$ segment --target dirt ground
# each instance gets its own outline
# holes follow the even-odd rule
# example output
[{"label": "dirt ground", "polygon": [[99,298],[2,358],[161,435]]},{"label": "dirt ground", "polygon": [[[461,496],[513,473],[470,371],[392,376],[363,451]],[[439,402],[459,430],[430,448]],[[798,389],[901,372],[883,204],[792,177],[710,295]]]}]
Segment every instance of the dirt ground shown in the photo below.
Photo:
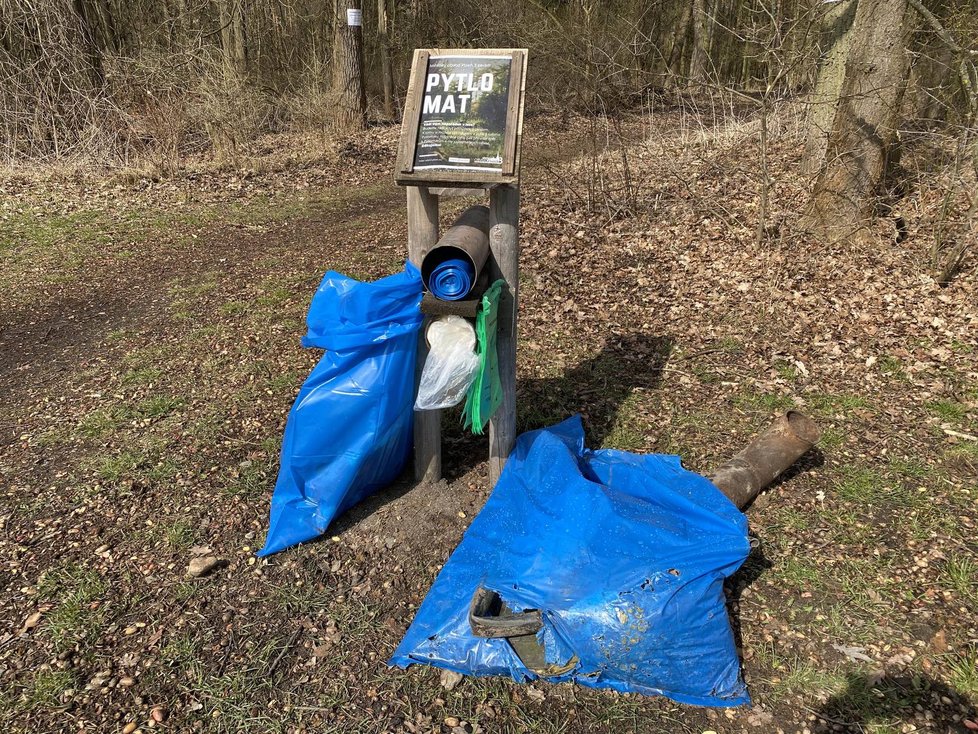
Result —
[{"label": "dirt ground", "polygon": [[[385,665],[431,583],[489,493],[485,440],[461,434],[456,413],[444,416],[446,480],[432,487],[402,481],[342,516],[322,540],[259,561],[285,414],[319,354],[299,348],[309,298],[326,269],[369,280],[400,269],[406,250],[403,195],[390,178],[397,130],[376,128],[359,140],[320,150],[283,139],[264,140],[233,166],[197,161],[164,178],[126,172],[66,175],[8,170],[0,182],[0,724],[9,732],[695,732],[956,732],[978,730],[978,252],[946,287],[930,275],[933,244],[975,235],[944,174],[929,165],[939,144],[920,134],[903,157],[908,184],[892,215],[903,215],[910,237],[896,245],[889,220],[859,245],[819,245],[794,228],[805,197],[794,117],[787,112],[773,123],[770,149],[761,152],[755,122],[709,120],[676,108],[617,121],[528,119],[523,186],[518,427],[527,431],[582,412],[592,447],[677,453],[692,470],[707,472],[741,447],[777,411],[794,406],[812,415],[825,431],[818,448],[747,513],[758,547],[726,588],[753,707],[715,711],[566,685],[469,678],[448,690],[434,668],[390,669]],[[757,230],[763,159],[773,181],[765,228]],[[222,561],[207,577],[187,578],[188,562],[209,553]],[[446,220],[468,201],[454,198],[443,207]]]}]

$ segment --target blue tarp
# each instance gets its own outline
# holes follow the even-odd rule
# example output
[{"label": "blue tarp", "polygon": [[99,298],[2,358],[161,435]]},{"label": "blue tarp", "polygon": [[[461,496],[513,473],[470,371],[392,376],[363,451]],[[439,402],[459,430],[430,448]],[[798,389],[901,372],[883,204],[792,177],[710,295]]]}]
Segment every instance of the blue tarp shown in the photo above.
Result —
[{"label": "blue tarp", "polygon": [[402,470],[412,446],[415,359],[422,316],[420,310],[422,287],[420,272],[408,262],[404,271],[372,283],[362,283],[332,271],[326,274],[314,296],[307,318],[308,333],[302,340],[303,346],[326,349],[325,354],[306,380],[288,416],[282,447],[280,469],[271,505],[269,532],[260,557],[320,536],[337,515],[394,480]]},{"label": "blue tarp", "polygon": [[709,706],[736,706],[749,702],[724,601],[723,580],[738,569],[749,553],[746,518],[710,481],[681,467],[679,457],[586,449],[580,417],[573,417],[553,427],[521,435],[490,498],[443,569],[390,662],[401,667],[424,663],[470,675],[507,675],[518,681],[535,678],[505,639],[476,638],[470,631],[467,615],[470,600],[478,586],[497,592],[513,612],[541,609],[544,625],[537,637],[545,646],[547,662],[559,667],[579,658],[571,671],[547,680],[572,680],[586,686],[665,696],[682,703]]}]

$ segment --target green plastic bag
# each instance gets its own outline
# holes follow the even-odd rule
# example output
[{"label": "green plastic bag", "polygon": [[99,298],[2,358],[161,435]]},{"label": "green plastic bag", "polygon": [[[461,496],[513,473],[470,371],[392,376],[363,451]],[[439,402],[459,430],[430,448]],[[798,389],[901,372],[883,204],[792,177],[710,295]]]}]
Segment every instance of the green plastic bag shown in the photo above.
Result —
[{"label": "green plastic bag", "polygon": [[502,402],[502,388],[499,376],[497,350],[497,322],[499,299],[506,280],[500,279],[493,283],[483,296],[476,319],[477,352],[481,363],[475,379],[467,394],[463,415],[463,424],[466,429],[471,429],[474,434],[482,435],[488,422]]}]

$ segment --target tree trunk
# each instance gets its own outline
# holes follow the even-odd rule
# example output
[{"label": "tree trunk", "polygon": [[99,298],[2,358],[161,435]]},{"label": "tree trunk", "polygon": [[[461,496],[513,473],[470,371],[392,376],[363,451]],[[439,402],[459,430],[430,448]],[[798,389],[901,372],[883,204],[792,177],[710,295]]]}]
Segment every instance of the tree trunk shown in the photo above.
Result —
[{"label": "tree trunk", "polygon": [[693,44],[689,72],[689,80],[692,85],[703,85],[707,83],[710,70],[710,48],[712,40],[714,22],[712,15],[714,8],[709,0],[693,0],[692,17]]},{"label": "tree trunk", "polygon": [[377,10],[378,14],[378,43],[380,50],[380,58],[383,88],[384,111],[387,118],[393,119],[394,115],[393,90],[393,79],[388,26],[387,0],[378,0]]},{"label": "tree trunk", "polygon": [[825,161],[815,185],[807,216],[808,222],[814,231],[831,241],[847,239],[867,224],[872,215],[877,192],[886,171],[886,164],[896,138],[899,110],[909,70],[906,46],[909,39],[907,0],[860,0],[853,24],[851,50],[845,65],[845,75],[833,124],[827,144]]},{"label": "tree trunk", "polygon": [[[366,128],[366,99],[363,75],[362,25],[350,25],[350,19],[358,23],[363,21],[353,19],[361,9],[361,0],[335,0],[334,9],[333,91],[336,101],[334,117],[334,125],[340,132],[354,132]],[[351,15],[347,10],[358,11]]]},{"label": "tree trunk", "polygon": [[97,19],[92,18],[92,9],[82,0],[74,0],[74,9],[79,21],[88,63],[92,87],[97,90],[103,89],[105,82],[105,74],[103,65],[102,50],[98,43],[96,35]]},{"label": "tree trunk", "polygon": [[853,21],[858,0],[841,0],[828,6],[823,19],[821,36],[822,60],[813,94],[810,101],[807,136],[802,168],[804,173],[811,175],[817,174],[824,161],[829,135],[832,129],[845,75],[847,59],[851,45]]},{"label": "tree trunk", "polygon": [[221,24],[221,34],[222,46],[225,62],[228,69],[240,77],[244,77],[247,72],[247,49],[244,7],[244,0],[219,0],[219,20]]}]

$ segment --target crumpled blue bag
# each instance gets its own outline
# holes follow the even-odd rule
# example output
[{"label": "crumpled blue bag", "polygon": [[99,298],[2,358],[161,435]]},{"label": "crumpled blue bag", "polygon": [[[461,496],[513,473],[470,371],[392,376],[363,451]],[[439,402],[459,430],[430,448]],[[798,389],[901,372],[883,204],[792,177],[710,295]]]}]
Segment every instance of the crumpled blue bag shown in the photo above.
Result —
[{"label": "crumpled blue bag", "polygon": [[302,340],[303,346],[327,350],[301,388],[289,414],[282,445],[280,468],[272,500],[268,535],[259,557],[320,536],[337,515],[392,482],[402,471],[412,447],[415,360],[422,317],[420,310],[422,283],[419,269],[407,262],[404,271],[371,283],[359,282],[333,271],[327,272],[313,298],[307,317],[308,332]]},{"label": "crumpled blue bag", "polygon": [[665,696],[682,703],[706,706],[734,706],[749,703],[724,600],[723,581],[741,565],[749,553],[746,517],[707,479],[682,468],[679,457],[586,449],[579,415],[552,427],[521,435],[490,497],[439,575],[389,664],[405,667],[420,662],[470,675],[507,675],[518,681],[536,678],[506,640],[474,637],[467,619],[470,600],[478,586],[497,592],[512,611],[541,610],[544,624],[536,638],[545,646],[547,664],[573,666],[570,671],[546,679],[553,682],[571,680],[586,686]]}]

